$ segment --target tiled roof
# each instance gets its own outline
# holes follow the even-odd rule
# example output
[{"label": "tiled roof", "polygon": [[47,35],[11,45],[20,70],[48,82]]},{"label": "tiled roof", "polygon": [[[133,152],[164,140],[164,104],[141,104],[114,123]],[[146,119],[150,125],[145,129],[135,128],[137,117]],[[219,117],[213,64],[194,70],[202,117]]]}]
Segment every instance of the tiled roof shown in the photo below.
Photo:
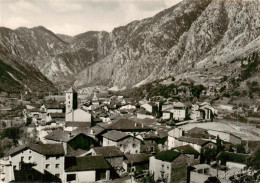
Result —
[{"label": "tiled roof", "polygon": [[107,170],[111,168],[111,167],[107,161],[105,160],[103,156],[84,156],[82,157],[65,157],[65,172],[85,171],[94,170]]},{"label": "tiled roof", "polygon": [[146,130],[151,130],[151,128],[149,128],[143,125],[128,119],[122,118],[124,119],[119,119],[118,121],[113,123],[109,125],[106,129],[113,130],[139,130],[137,131],[143,130],[148,131]]},{"label": "tiled roof", "polygon": [[94,138],[88,135],[87,134],[87,133],[75,130],[75,131],[70,132],[61,130],[62,129],[60,129],[52,131],[50,134],[49,134],[44,137],[45,139],[59,142],[67,142],[79,135],[82,134],[86,136],[89,136],[90,138]]},{"label": "tiled roof", "polygon": [[171,162],[177,158],[181,153],[171,150],[166,150],[168,151],[162,151],[155,155],[155,158],[163,161]]},{"label": "tiled roof", "polygon": [[200,153],[191,146],[189,145],[183,145],[185,146],[181,146],[174,148],[174,150],[178,150],[177,151],[182,153],[185,154],[192,154],[196,155]]},{"label": "tiled roof", "polygon": [[149,162],[149,155],[144,153],[139,153],[141,154],[125,154],[125,155],[127,159],[124,161],[128,164],[132,164],[131,163],[135,164],[136,163],[140,163]]},{"label": "tiled roof", "polygon": [[119,131],[113,130],[112,131],[108,131],[108,132],[102,135],[102,136],[106,138],[114,141],[118,141],[127,137],[129,136],[131,136],[127,134]]},{"label": "tiled roof", "polygon": [[104,147],[93,147],[93,149],[97,155],[104,156],[105,158],[112,157],[121,157],[125,155],[122,153],[118,147],[114,146],[106,146]]},{"label": "tiled roof", "polygon": [[189,133],[194,133],[196,134],[201,133],[205,133],[203,134],[207,133],[207,130],[202,128],[196,127],[193,128],[187,131]]},{"label": "tiled roof", "polygon": [[50,156],[65,155],[65,152],[62,144],[30,144],[28,145],[23,145],[18,147],[11,150],[9,154],[11,155],[9,156],[13,156],[24,150],[29,149],[34,150],[32,151],[38,152],[38,153],[46,156]]},{"label": "tiled roof", "polygon": [[190,143],[195,144],[197,144],[201,146],[206,143],[210,141],[203,140],[198,138],[194,138],[186,137],[182,136],[184,137],[179,137],[178,140],[181,141]]}]

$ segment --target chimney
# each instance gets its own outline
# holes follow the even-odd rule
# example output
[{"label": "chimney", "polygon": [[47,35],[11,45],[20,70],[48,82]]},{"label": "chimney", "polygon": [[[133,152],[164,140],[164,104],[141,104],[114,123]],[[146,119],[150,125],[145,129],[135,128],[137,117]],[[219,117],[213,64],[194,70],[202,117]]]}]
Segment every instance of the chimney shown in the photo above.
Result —
[{"label": "chimney", "polygon": [[159,132],[155,131],[155,134],[158,135],[158,133]]},{"label": "chimney", "polygon": [[135,127],[137,127],[137,123],[135,123]]},{"label": "chimney", "polygon": [[95,131],[92,129],[90,130],[90,134],[94,134]]},{"label": "chimney", "polygon": [[142,127],[143,129],[144,125],[142,122]]}]

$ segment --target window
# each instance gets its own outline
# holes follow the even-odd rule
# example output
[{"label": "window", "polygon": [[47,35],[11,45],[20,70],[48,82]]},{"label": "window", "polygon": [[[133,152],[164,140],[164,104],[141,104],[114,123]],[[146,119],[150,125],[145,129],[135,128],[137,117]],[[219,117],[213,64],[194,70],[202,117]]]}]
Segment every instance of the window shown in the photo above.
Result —
[{"label": "window", "polygon": [[138,153],[138,150],[136,150],[135,153]]},{"label": "window", "polygon": [[135,144],[132,145],[134,149],[136,146]]},{"label": "window", "polygon": [[14,164],[13,169],[16,170],[17,166],[15,165]]},{"label": "window", "polygon": [[24,161],[24,156],[22,156],[21,159],[21,161]]},{"label": "window", "polygon": [[32,181],[33,180],[33,176],[34,175],[31,174],[27,175],[27,179],[28,181]]},{"label": "window", "polygon": [[28,152],[31,153],[31,150]]},{"label": "window", "polygon": [[76,174],[67,174],[67,182],[70,181],[75,181],[76,179]]},{"label": "window", "polygon": [[50,164],[45,164],[45,169],[49,169],[50,168]]},{"label": "window", "polygon": [[60,174],[55,174],[55,177],[60,178]]},{"label": "window", "polygon": [[32,160],[32,156],[30,156],[29,155],[28,160]]},{"label": "window", "polygon": [[56,168],[60,168],[60,164],[56,164],[55,167]]}]

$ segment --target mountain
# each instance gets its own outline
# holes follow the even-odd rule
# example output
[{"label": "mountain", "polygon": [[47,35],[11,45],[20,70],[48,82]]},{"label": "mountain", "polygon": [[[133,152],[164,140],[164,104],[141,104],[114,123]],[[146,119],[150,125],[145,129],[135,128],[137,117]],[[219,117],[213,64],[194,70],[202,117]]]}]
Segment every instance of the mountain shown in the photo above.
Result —
[{"label": "mountain", "polygon": [[260,8],[259,1],[225,0],[185,0],[180,3],[159,13],[153,17],[139,21],[135,21],[125,26],[116,28],[110,34],[113,50],[107,57],[90,66],[80,73],[75,84],[78,86],[85,86],[91,84],[101,84],[108,83],[112,86],[124,87],[138,85],[153,81],[159,78],[187,72],[195,68],[209,68],[216,67],[221,63],[228,63],[235,59],[260,50]]},{"label": "mountain", "polygon": [[8,58],[3,56],[0,56],[0,92],[3,91],[10,93],[18,93],[26,91],[32,92],[45,93],[45,94],[49,91],[55,92],[57,90],[56,89],[52,82],[51,82],[36,68],[27,63],[25,63],[15,57],[12,57],[8,56]]},{"label": "mountain", "polygon": [[74,76],[81,71],[93,63],[105,57],[109,49],[109,44],[108,40],[109,34],[106,32],[101,32],[93,31],[81,34],[74,37],[70,37],[62,35],[56,35],[49,30],[41,26],[37,27],[31,28],[20,28],[13,30],[5,28],[0,28],[0,54],[20,57],[23,62],[31,64],[33,67],[37,68],[50,80],[56,84],[72,84],[75,80]]},{"label": "mountain", "polygon": [[[70,85],[74,83],[78,88],[93,85],[98,85],[115,86],[119,88],[138,86],[162,78],[184,74],[188,75],[191,71],[207,68],[210,74],[225,64],[225,69],[234,67],[230,63],[237,59],[246,57],[247,55],[260,51],[260,6],[259,1],[231,0],[184,0],[178,4],[155,15],[155,16],[138,21],[134,21],[124,26],[118,27],[109,33],[104,31],[90,31],[73,37],[59,34],[55,34],[43,27],[10,29],[0,28],[0,55],[11,55],[21,59],[21,61],[30,65],[38,69],[50,80],[56,84],[65,85]],[[214,76],[209,74],[209,77]]]}]

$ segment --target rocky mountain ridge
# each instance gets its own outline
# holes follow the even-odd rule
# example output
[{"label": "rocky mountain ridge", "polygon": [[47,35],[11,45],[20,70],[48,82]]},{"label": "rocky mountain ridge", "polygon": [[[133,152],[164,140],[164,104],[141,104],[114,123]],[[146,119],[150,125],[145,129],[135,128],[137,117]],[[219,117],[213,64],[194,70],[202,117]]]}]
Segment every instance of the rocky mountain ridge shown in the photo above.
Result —
[{"label": "rocky mountain ridge", "polygon": [[131,22],[125,26],[117,27],[111,33],[105,32],[91,31],[72,37],[64,35],[55,34],[43,27],[36,27],[31,29],[23,28],[12,30],[4,28],[0,28],[0,54],[15,56],[39,69],[47,78],[57,84],[70,84],[74,83],[78,88],[93,85],[117,86],[119,88],[137,86],[161,78],[187,72],[199,68],[207,68],[216,67],[220,64],[227,63],[235,59],[260,50],[260,1],[230,0],[184,0],[178,4],[157,14],[153,17],[138,21]]}]

